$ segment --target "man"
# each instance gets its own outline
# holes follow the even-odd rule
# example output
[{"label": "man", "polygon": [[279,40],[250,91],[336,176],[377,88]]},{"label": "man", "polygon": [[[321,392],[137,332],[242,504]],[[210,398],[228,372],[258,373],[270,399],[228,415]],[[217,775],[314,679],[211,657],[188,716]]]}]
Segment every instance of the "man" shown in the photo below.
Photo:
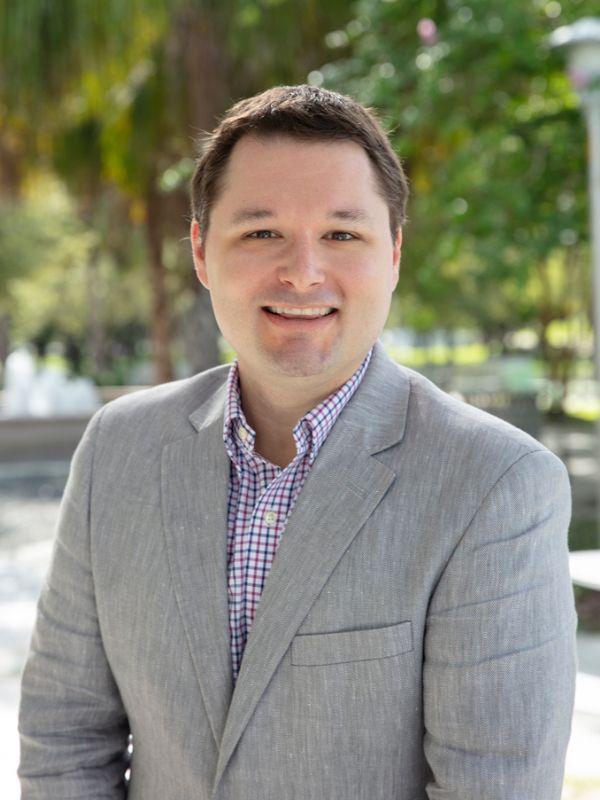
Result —
[{"label": "man", "polygon": [[56,547],[23,680],[21,778],[24,798],[94,798],[260,800],[291,798],[322,800],[559,800],[573,697],[575,620],[567,565],[568,483],[563,465],[531,437],[442,393],[422,377],[391,362],[377,343],[398,277],[407,184],[400,165],[375,117],[349,98],[307,86],[278,87],[233,107],[211,136],[194,176],[191,238],[197,277],[209,289],[218,323],[237,354],[237,363],[110,403],[95,417],[77,452],[63,505]]}]

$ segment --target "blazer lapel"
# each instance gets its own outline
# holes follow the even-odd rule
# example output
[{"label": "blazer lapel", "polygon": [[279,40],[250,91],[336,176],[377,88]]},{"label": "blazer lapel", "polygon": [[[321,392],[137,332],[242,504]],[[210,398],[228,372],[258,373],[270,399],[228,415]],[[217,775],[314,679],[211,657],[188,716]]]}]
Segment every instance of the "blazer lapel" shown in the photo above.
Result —
[{"label": "blazer lapel", "polygon": [[214,397],[189,418],[198,432],[165,446],[162,455],[162,489],[163,521],[172,580],[192,659],[215,740],[219,747],[232,694],[232,683],[227,592],[227,498],[229,475],[229,462],[222,440],[224,390],[219,390]]},{"label": "blazer lapel", "polygon": [[[399,442],[403,434],[409,387],[408,379],[383,353],[378,346],[361,386],[340,417],[319,454],[287,524],[270,573],[267,579],[246,648],[223,735],[214,786],[214,791],[259,700],[302,622],[338,562],[362,526],[372,513],[395,478],[395,473],[371,455]],[[395,398],[393,407],[389,402],[389,396]]]}]

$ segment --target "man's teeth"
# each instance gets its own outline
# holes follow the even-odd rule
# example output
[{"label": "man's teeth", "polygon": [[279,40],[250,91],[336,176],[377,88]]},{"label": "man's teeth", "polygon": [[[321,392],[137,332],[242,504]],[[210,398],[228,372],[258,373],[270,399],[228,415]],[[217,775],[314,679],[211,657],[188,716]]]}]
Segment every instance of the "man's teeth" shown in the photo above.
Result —
[{"label": "man's teeth", "polygon": [[307,317],[324,316],[330,313],[334,310],[332,307],[320,308],[283,308],[270,306],[266,308],[272,313],[288,317],[295,316],[305,316]]}]

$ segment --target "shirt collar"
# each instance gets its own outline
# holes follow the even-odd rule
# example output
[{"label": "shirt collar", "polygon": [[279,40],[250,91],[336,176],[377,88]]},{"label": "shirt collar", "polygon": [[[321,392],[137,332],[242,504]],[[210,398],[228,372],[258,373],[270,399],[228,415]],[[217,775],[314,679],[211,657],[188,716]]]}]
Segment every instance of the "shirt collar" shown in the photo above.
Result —
[{"label": "shirt collar", "polygon": [[[314,462],[319,451],[341,412],[360,385],[369,364],[372,353],[371,349],[359,367],[341,387],[322,401],[299,420],[293,430],[297,451],[296,459],[308,454],[310,465]],[[249,466],[254,466],[256,459],[264,460],[254,452],[256,434],[245,418],[241,403],[238,364],[235,360],[229,373],[226,390],[223,437],[227,453],[237,467],[242,460]]]}]

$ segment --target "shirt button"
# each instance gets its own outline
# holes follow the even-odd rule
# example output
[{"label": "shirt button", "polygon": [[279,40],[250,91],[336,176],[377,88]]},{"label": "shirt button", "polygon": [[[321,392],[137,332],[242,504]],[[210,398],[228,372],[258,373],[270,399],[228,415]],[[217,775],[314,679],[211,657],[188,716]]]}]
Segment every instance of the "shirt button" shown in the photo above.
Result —
[{"label": "shirt button", "polygon": [[276,512],[271,510],[266,512],[265,513],[263,518],[264,522],[267,527],[272,527],[276,525],[278,516]]},{"label": "shirt button", "polygon": [[239,436],[242,442],[246,441],[248,437],[248,432],[244,427],[240,427],[239,432]]}]

